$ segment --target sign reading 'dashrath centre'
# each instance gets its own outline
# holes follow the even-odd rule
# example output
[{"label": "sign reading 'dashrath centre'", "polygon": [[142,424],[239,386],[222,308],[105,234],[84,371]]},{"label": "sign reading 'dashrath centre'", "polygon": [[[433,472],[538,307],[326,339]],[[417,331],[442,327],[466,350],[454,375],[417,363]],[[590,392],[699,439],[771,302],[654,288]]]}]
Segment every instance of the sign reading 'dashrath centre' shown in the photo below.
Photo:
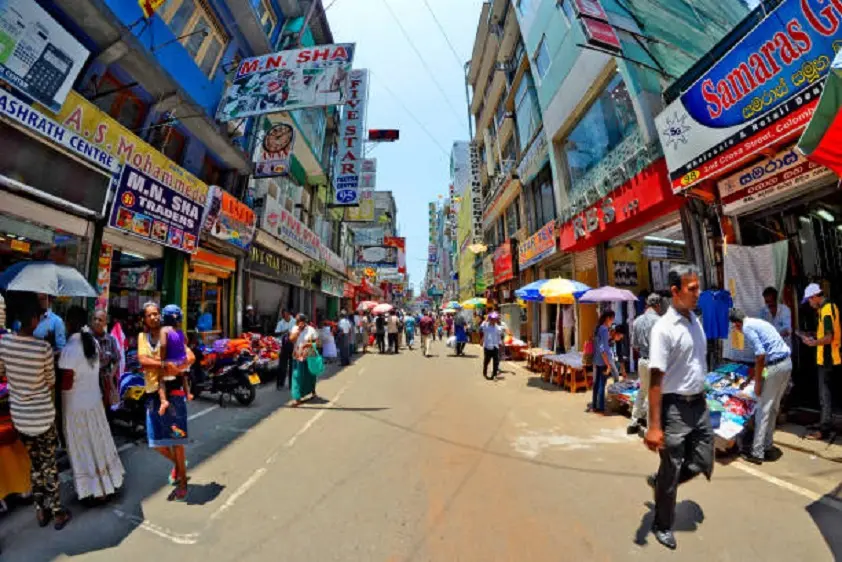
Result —
[{"label": "sign reading 'dashrath centre'", "polygon": [[668,166],[673,190],[679,191],[745,162],[766,148],[794,136],[808,124],[820,95],[836,49],[842,47],[842,2],[838,0],[784,0],[690,86],[655,119]]},{"label": "sign reading 'dashrath centre'", "polygon": [[137,237],[189,253],[197,251],[203,208],[174,190],[164,185],[154,178],[130,166],[124,166],[116,194],[109,224],[112,227]]}]

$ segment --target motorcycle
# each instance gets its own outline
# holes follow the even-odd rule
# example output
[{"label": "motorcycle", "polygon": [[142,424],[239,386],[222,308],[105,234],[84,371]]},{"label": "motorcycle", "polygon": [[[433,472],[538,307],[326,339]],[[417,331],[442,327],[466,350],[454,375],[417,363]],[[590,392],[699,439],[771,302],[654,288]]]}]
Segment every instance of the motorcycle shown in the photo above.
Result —
[{"label": "motorcycle", "polygon": [[126,372],[122,374],[119,383],[120,402],[109,410],[109,419],[128,426],[131,431],[137,433],[145,433],[146,423],[146,398],[144,377],[135,354],[130,353],[127,357]]},{"label": "motorcycle", "polygon": [[224,407],[224,396],[233,397],[238,403],[244,406],[250,405],[256,399],[256,386],[260,384],[260,377],[255,372],[255,356],[247,349],[240,349],[234,353],[202,346],[192,348],[196,359],[189,373],[191,390],[192,394],[197,398],[204,392],[219,394],[219,406]]}]

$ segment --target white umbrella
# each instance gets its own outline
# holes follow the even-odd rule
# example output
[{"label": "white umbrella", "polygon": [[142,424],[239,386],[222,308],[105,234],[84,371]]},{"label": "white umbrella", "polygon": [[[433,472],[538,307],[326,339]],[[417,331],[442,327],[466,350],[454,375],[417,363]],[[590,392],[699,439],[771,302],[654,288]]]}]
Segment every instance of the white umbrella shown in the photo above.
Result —
[{"label": "white umbrella", "polygon": [[53,296],[82,297],[97,297],[98,293],[78,270],[69,266],[60,265],[50,262],[19,262],[6,269],[0,276],[0,289],[7,291],[23,291],[46,294]]},{"label": "white umbrella", "polygon": [[394,307],[389,304],[384,303],[378,305],[372,309],[372,313],[376,315],[387,313],[392,311]]}]

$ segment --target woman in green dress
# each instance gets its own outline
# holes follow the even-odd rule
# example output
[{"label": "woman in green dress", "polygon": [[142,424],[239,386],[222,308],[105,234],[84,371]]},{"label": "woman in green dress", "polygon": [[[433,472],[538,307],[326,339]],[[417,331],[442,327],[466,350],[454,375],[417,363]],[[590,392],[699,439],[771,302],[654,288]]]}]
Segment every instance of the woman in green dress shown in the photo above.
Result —
[{"label": "woman in green dress", "polygon": [[296,320],[296,326],[291,330],[289,338],[294,346],[293,354],[294,362],[292,377],[291,393],[294,400],[293,407],[302,404],[304,396],[311,395],[311,399],[318,398],[316,391],[316,375],[312,374],[308,365],[307,358],[315,354],[318,340],[318,332],[308,324],[308,318],[303,314],[299,314]]}]

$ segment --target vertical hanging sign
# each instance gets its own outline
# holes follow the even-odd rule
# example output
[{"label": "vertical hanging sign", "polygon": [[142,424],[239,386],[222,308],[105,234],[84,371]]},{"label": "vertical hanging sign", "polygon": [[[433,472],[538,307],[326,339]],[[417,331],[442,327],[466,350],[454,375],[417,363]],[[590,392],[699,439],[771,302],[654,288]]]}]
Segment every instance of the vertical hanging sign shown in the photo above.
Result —
[{"label": "vertical hanging sign", "polygon": [[470,191],[472,210],[472,244],[482,244],[484,239],[483,232],[483,213],[482,198],[480,176],[480,162],[479,153],[475,142],[471,142],[469,146],[469,155],[471,179],[471,187]]},{"label": "vertical hanging sign", "polygon": [[360,179],[363,172],[362,168],[363,156],[363,143],[365,136],[365,116],[368,94],[368,71],[364,69],[356,69],[351,71],[348,80],[348,95],[343,111],[340,128],[339,146],[334,173],[334,204],[344,206],[358,206],[360,202]]}]

